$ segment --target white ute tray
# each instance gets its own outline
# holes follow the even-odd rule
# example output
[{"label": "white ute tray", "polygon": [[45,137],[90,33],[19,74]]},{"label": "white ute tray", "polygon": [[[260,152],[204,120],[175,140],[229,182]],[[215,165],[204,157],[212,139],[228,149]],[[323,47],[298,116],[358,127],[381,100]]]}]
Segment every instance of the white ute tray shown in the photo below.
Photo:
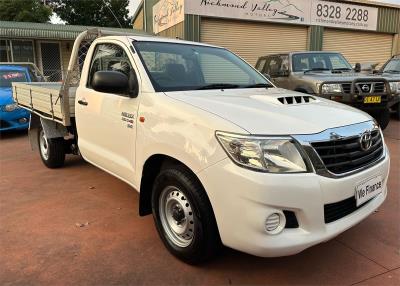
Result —
[{"label": "white ute tray", "polygon": [[68,125],[70,117],[75,117],[75,107],[74,105],[76,88],[71,87],[69,90],[69,110],[64,110],[63,99],[60,95],[60,91],[62,87],[62,83],[44,82],[33,82],[31,83],[13,83],[13,97],[20,107],[24,108],[36,114],[41,117],[58,122],[64,125]]}]

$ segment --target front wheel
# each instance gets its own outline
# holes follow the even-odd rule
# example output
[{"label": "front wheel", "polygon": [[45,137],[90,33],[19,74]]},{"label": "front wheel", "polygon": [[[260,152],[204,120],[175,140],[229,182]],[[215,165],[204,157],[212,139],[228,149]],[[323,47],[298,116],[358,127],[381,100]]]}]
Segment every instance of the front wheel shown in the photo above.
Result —
[{"label": "front wheel", "polygon": [[216,223],[211,205],[205,192],[196,178],[189,172],[182,168],[172,168],[162,171],[157,177],[153,188],[152,197],[152,205],[153,215],[158,232],[164,244],[171,253],[180,259],[190,264],[197,264],[210,258],[216,254],[221,244]]},{"label": "front wheel", "polygon": [[48,139],[45,134],[43,128],[40,128],[38,134],[38,138],[39,152],[42,160],[45,165],[49,168],[58,168],[64,166],[65,156],[65,142],[63,138],[56,138]]}]

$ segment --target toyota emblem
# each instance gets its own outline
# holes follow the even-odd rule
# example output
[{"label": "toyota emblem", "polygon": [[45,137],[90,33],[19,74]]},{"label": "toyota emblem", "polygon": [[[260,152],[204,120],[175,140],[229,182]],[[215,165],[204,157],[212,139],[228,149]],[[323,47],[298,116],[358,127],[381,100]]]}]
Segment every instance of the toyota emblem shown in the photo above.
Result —
[{"label": "toyota emblem", "polygon": [[370,90],[370,89],[369,85],[365,84],[364,85],[363,84],[361,88],[363,92],[369,92]]},{"label": "toyota emblem", "polygon": [[367,151],[371,148],[372,144],[372,138],[371,133],[370,131],[366,131],[361,135],[360,140],[360,146],[363,151]]}]

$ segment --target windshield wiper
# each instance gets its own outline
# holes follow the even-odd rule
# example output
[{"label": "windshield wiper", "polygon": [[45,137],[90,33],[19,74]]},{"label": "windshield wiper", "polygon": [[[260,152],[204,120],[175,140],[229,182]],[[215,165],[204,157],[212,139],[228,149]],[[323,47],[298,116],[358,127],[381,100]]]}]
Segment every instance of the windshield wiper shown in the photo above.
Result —
[{"label": "windshield wiper", "polygon": [[387,73],[400,73],[400,71],[398,70],[385,70],[382,72]]},{"label": "windshield wiper", "polygon": [[230,89],[239,88],[240,86],[236,84],[232,84],[218,83],[213,83],[215,84],[211,84],[207,85],[197,88],[197,90],[217,89]]},{"label": "windshield wiper", "polygon": [[305,70],[304,73],[306,73],[316,71],[330,71],[330,69],[324,68],[312,68],[314,69]]},{"label": "windshield wiper", "polygon": [[273,85],[266,83],[256,83],[258,84],[254,84],[243,86],[243,88],[272,88],[273,86]]}]

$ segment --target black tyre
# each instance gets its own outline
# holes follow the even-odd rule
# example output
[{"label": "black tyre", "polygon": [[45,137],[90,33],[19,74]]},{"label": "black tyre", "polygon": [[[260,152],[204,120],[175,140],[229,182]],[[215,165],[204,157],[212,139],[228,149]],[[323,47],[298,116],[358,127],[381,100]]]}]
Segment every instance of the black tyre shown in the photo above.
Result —
[{"label": "black tyre", "polygon": [[382,130],[386,129],[390,121],[390,113],[389,109],[385,109],[378,112],[374,112],[372,115],[377,121],[380,126]]},{"label": "black tyre", "polygon": [[152,210],[157,230],[164,244],[171,253],[180,259],[190,264],[196,264],[209,259],[217,253],[221,245],[219,234],[212,208],[208,198],[203,188],[196,178],[186,169],[177,167],[164,170],[157,176],[153,189],[152,196]]},{"label": "black tyre", "polygon": [[49,168],[58,168],[64,166],[65,156],[65,142],[63,138],[59,138],[47,139],[44,132],[42,128],[40,128],[38,134],[38,140],[39,152],[42,160],[45,165]]}]

